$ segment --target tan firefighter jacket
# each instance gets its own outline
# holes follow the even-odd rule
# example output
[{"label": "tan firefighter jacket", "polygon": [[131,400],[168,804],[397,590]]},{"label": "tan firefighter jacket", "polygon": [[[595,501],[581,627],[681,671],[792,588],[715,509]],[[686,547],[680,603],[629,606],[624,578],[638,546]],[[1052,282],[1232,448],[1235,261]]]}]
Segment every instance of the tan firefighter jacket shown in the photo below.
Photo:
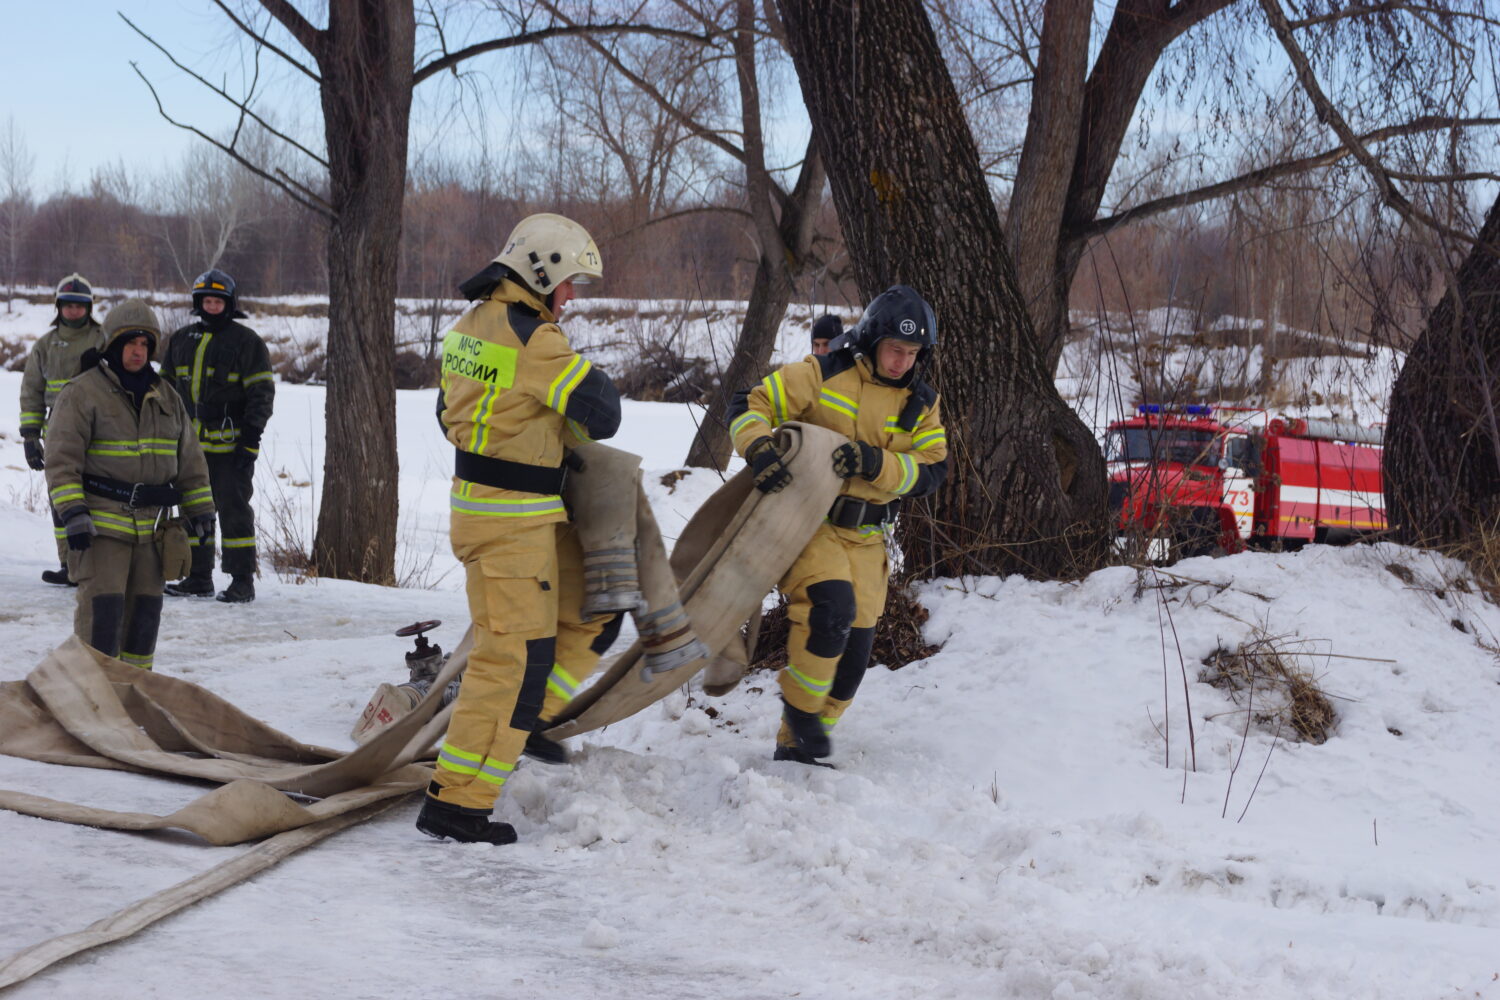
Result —
[{"label": "tan firefighter jacket", "polygon": [[113,372],[103,363],[71,381],[59,396],[49,424],[46,476],[51,502],[62,522],[77,512],[89,512],[99,534],[136,544],[151,539],[161,507],[131,507],[126,502],[87,491],[86,477],[99,477],[129,484],[174,485],[182,494],[182,512],[190,517],[214,512],[205,457],[180,396],[159,377],[143,398],[139,414]]},{"label": "tan firefighter jacket", "polygon": [[[576,352],[540,298],[516,281],[505,279],[464,314],[444,338],[438,413],[447,439],[459,452],[450,505],[454,512],[478,516],[539,518],[550,522],[567,519],[559,489],[517,489],[478,482],[461,474],[467,463],[481,464],[494,473],[493,481],[525,486],[527,477],[560,473],[566,449],[572,443],[610,438],[621,422],[618,391],[608,377]],[[500,461],[475,463],[468,455]]]},{"label": "tan firefighter jacket", "polygon": [[786,421],[813,423],[883,450],[881,470],[873,482],[856,476],[845,481],[842,494],[881,505],[903,496],[922,496],[934,491],[946,475],[947,437],[940,420],[938,395],[916,377],[904,388],[876,381],[869,359],[844,350],[786,365],[735,398],[729,409],[730,429],[736,448],[742,456],[752,443]]},{"label": "tan firefighter jacket", "polygon": [[20,432],[23,438],[40,436],[44,431],[48,415],[55,404],[57,396],[70,379],[79,374],[82,355],[91,348],[103,352],[107,339],[101,325],[89,318],[83,327],[75,329],[59,322],[40,337],[33,346],[26,360],[20,396]]}]

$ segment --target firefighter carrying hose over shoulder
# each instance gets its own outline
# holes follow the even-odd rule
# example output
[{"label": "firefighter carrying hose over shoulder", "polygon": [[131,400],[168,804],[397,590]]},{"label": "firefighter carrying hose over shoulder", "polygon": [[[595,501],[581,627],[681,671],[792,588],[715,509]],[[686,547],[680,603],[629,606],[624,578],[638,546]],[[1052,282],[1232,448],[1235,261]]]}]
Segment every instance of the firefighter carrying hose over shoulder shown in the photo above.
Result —
[{"label": "firefighter carrying hose over shoulder", "polygon": [[895,285],[875,298],[847,337],[850,346],[785,366],[734,399],[728,416],[735,446],[753,468],[755,486],[765,493],[778,492],[792,479],[771,436],[775,426],[797,420],[838,431],[850,439],[833,452],[834,470],[847,482],[825,521],[777,586],[788,599],[788,663],[779,676],[784,714],[773,759],[819,765],[832,751],[829,735],[853,699],[868,664],[876,623],[884,608],[889,570],[883,537],[903,498],[934,493],[946,476],[947,445],[936,393],[921,377],[936,345],[936,321],[930,305],[909,286]]},{"label": "firefighter carrying hose over shoulder", "polygon": [[521,220],[493,264],[460,286],[473,305],[445,336],[438,416],[456,457],[450,504],[451,544],[464,569],[475,639],[431,783],[415,825],[427,835],[463,842],[511,843],[517,838],[512,825],[490,820],[493,807],[522,750],[553,763],[566,759],[561,747],[533,733],[571,697],[619,629],[620,615],[582,622],[582,550],[561,498],[567,448],[572,444],[612,437],[620,425],[620,396],[608,377],[574,351],[557,321],[579,285],[601,279],[602,264],[597,247],[582,226],[557,214],[538,214]]}]

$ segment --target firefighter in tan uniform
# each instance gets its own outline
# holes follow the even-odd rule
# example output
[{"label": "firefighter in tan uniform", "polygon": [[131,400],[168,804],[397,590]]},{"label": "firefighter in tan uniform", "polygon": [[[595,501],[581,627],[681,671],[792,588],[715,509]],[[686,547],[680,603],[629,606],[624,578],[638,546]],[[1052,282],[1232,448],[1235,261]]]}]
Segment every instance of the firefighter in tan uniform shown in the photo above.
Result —
[{"label": "firefighter in tan uniform", "polygon": [[582,551],[560,496],[569,444],[612,437],[620,422],[620,401],[612,381],[573,350],[557,321],[578,285],[603,277],[598,249],[583,227],[561,216],[541,213],[520,221],[496,261],[461,287],[474,304],[444,337],[439,415],[447,439],[456,451],[450,506],[452,549],[464,566],[475,641],[417,826],[424,834],[464,842],[511,843],[517,838],[510,824],[490,820],[491,811],[522,750],[543,756],[561,749],[533,734],[585,679],[618,628],[619,617],[582,622]]},{"label": "firefighter in tan uniform", "polygon": [[779,491],[791,480],[770,433],[783,422],[802,421],[835,430],[850,439],[833,452],[834,470],[847,482],[821,527],[777,586],[788,599],[788,663],[779,676],[784,715],[773,759],[815,764],[832,753],[830,733],[852,701],[868,664],[876,624],[884,606],[889,573],[883,536],[903,497],[923,496],[938,489],[946,475],[947,446],[937,395],[920,376],[936,343],[936,322],[930,306],[911,288],[898,284],[875,298],[860,321],[830,353],[785,366],[735,398],[729,413],[735,446],[754,468],[755,486],[767,494]]},{"label": "firefighter in tan uniform", "polygon": [[85,365],[98,362],[71,381],[59,395],[48,426],[47,482],[51,501],[65,527],[70,577],[78,584],[75,633],[99,651],[151,670],[160,617],[165,572],[179,569],[164,565],[162,547],[170,530],[181,534],[173,559],[187,560],[187,536],[165,520],[169,508],[179,505],[197,532],[212,530],[213,508],[206,463],[191,420],[178,394],[154,372],[149,361],[160,337],[160,327],[151,308],[136,298],[113,307],[105,321],[106,347],[102,356],[85,357]]},{"label": "firefighter in tan uniform", "polygon": [[[43,439],[48,415],[54,406],[58,395],[69,380],[79,373],[83,355],[90,350],[99,351],[105,347],[104,330],[92,315],[93,295],[90,283],[79,274],[73,273],[61,280],[56,291],[57,313],[51,328],[40,336],[27,355],[20,396],[20,429],[26,460],[31,469],[42,472],[45,468]],[[62,525],[54,508],[52,515],[59,562],[59,569],[43,571],[42,578],[47,584],[70,585],[66,557],[68,550]]]}]

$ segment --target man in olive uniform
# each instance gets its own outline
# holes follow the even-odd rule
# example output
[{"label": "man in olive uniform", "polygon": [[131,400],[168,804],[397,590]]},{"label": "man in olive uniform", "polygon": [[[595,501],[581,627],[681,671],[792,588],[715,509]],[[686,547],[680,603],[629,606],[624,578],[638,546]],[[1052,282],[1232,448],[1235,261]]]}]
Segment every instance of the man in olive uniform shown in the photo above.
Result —
[{"label": "man in olive uniform", "polygon": [[[263,432],[273,410],[274,378],[267,346],[253,330],[235,321],[247,315],[238,308],[235,280],[220,270],[211,270],[196,278],[193,289],[193,312],[199,320],[174,332],[168,343],[162,371],[185,401],[207,458],[223,550],[222,567],[232,581],[217,598],[232,604],[253,601],[257,558],[254,516],[252,505],[254,469]],[[170,596],[208,596],[213,594],[214,540],[212,534],[194,544],[191,571],[186,578],[165,588]]]},{"label": "man in olive uniform", "polygon": [[417,825],[427,835],[464,842],[511,843],[517,838],[512,825],[490,820],[493,806],[524,747],[545,716],[545,703],[563,704],[597,660],[619,618],[582,623],[582,551],[561,497],[566,449],[572,444],[612,437],[620,422],[620,398],[611,380],[573,350],[557,321],[579,285],[603,277],[598,249],[582,226],[561,216],[541,213],[520,221],[496,261],[461,287],[473,306],[445,336],[438,411],[447,441],[456,449],[449,518],[452,547],[464,566],[475,641]]},{"label": "man in olive uniform", "polygon": [[50,498],[64,524],[70,577],[78,584],[75,632],[86,644],[144,669],[151,669],[162,607],[163,561],[157,538],[168,508],[179,505],[198,531],[212,530],[213,506],[205,460],[183,402],[152,369],[149,360],[161,335],[153,310],[139,299],[130,299],[112,308],[105,320],[106,347],[102,355],[91,354],[84,363],[91,366],[61,390],[48,425],[47,479]]},{"label": "man in olive uniform", "polygon": [[[57,312],[52,327],[38,338],[27,357],[20,396],[20,428],[26,460],[31,470],[42,471],[45,467],[44,438],[48,416],[62,388],[79,373],[82,356],[89,350],[101,351],[105,345],[104,329],[92,318],[93,295],[90,283],[79,274],[73,273],[61,280],[56,291]],[[53,508],[52,515],[60,567],[42,572],[44,582],[61,585],[72,583],[67,570],[67,547],[62,524]]]},{"label": "man in olive uniform", "polygon": [[830,733],[850,704],[867,668],[876,625],[885,603],[889,571],[883,534],[898,512],[900,498],[924,496],[938,489],[946,475],[947,444],[937,394],[921,377],[936,343],[936,320],[928,303],[911,288],[897,284],[875,298],[847,339],[849,346],[782,367],[756,386],[739,393],[730,408],[730,425],[736,448],[753,467],[755,487],[768,494],[782,490],[792,477],[778,452],[772,431],[790,420],[833,429],[850,439],[832,453],[833,468],[846,483],[825,521],[777,586],[788,599],[788,662],[778,678],[784,711],[773,759],[818,764],[832,752]]}]

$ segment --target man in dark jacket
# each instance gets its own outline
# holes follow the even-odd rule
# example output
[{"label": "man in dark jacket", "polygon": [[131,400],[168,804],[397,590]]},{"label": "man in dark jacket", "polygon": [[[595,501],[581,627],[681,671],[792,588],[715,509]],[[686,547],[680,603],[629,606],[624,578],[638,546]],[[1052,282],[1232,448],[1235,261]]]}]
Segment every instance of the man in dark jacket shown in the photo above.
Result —
[{"label": "man in dark jacket", "polygon": [[[262,435],[273,409],[274,377],[266,344],[253,330],[235,321],[247,315],[238,309],[235,281],[223,271],[211,270],[198,277],[193,288],[193,313],[200,319],[172,334],[161,370],[184,400],[206,456],[223,549],[222,568],[233,580],[217,599],[231,604],[253,601],[257,562],[254,517],[251,505],[254,470]],[[191,572],[185,579],[164,589],[171,596],[207,596],[213,594],[214,539],[211,534],[194,544]]]}]

